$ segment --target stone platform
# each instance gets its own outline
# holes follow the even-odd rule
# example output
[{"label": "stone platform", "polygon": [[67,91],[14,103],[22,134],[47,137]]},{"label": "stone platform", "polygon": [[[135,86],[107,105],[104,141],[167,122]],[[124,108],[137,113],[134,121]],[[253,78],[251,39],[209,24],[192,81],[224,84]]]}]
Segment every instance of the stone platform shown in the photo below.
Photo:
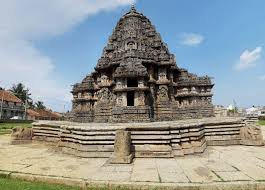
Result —
[{"label": "stone platform", "polygon": [[249,126],[243,122],[242,118],[206,118],[204,119],[194,119],[164,122],[142,123],[86,123],[86,124],[67,122],[50,122],[43,121],[33,124],[33,140],[55,143],[57,148],[61,149],[62,152],[82,157],[87,157],[110,158],[113,154],[115,149],[114,146],[117,131],[127,131],[130,135],[130,141],[125,141],[131,144],[130,150],[133,156],[137,158],[170,158],[204,152],[207,146],[212,145],[263,145],[262,135],[259,128],[255,126]]},{"label": "stone platform", "polygon": [[53,183],[59,183],[83,186],[99,186],[106,185],[109,187],[118,185],[132,188],[143,189],[147,189],[150,187],[157,187],[154,189],[202,189],[206,190],[211,189],[265,189],[265,146],[243,146],[239,145],[229,146],[209,146],[202,154],[190,155],[184,157],[170,158],[135,158],[132,164],[120,165],[115,165],[109,164],[109,158],[81,158],[65,154],[44,143],[36,142],[30,144],[10,145],[10,135],[2,135],[0,138],[0,175],[8,175],[12,178],[16,178]]}]

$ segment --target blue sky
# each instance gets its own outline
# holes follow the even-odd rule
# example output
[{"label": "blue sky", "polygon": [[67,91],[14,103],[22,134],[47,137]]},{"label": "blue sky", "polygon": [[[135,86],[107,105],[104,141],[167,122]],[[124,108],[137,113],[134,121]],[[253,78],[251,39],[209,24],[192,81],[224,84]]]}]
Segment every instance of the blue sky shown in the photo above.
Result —
[{"label": "blue sky", "polygon": [[[177,65],[199,75],[208,75],[214,77],[214,104],[230,105],[235,100],[239,106],[265,105],[265,64],[264,59],[265,29],[264,21],[265,17],[265,1],[261,0],[221,0],[217,1],[207,0],[200,1],[192,0],[137,0],[136,8],[150,19],[168,46],[171,52],[175,54],[177,59]],[[0,67],[4,60],[8,71],[8,64],[14,66],[27,64],[33,62],[27,66],[31,76],[20,76],[23,71],[17,69],[18,74],[16,79],[0,71],[0,85],[7,87],[19,80],[24,82],[33,92],[35,99],[44,100],[47,105],[61,112],[65,104],[66,109],[70,109],[71,91],[70,85],[80,81],[87,74],[93,70],[111,33],[120,17],[129,9],[133,0],[76,0],[66,6],[63,1],[57,0],[62,3],[59,8],[49,5],[55,1],[48,0],[50,4],[46,3],[34,5],[28,4],[23,7],[30,10],[39,5],[38,15],[35,20],[26,18],[35,16],[36,12],[32,11],[22,19],[21,27],[15,28],[6,21],[0,19],[0,26],[6,27],[7,31],[12,30],[15,34],[4,36],[0,31],[0,39],[9,44],[10,48],[0,55]],[[7,58],[12,55],[22,59],[11,60]],[[21,11],[17,16],[28,14]],[[40,68],[31,72],[32,67]],[[10,4],[7,6],[12,9],[14,5]],[[21,4],[18,0],[15,4]]]}]

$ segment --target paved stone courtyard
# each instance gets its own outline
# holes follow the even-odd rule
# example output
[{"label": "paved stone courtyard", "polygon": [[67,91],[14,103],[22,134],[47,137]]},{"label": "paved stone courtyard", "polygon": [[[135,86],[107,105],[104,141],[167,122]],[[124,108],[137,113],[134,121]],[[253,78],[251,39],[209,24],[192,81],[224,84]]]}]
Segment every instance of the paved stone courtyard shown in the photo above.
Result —
[{"label": "paved stone courtyard", "polygon": [[241,146],[211,146],[202,154],[190,156],[186,156],[182,158],[164,159],[149,159],[145,158],[141,159],[135,159],[133,163],[128,165],[113,165],[109,164],[108,159],[102,158],[78,158],[55,151],[55,149],[43,144],[37,143],[18,145],[9,145],[10,136],[8,135],[0,136],[0,172],[16,176],[37,176],[53,178],[59,178],[67,180],[73,180],[100,183],[147,184],[163,185],[164,184],[173,185],[182,184],[219,183],[221,184],[241,181],[246,183],[261,182],[265,181],[265,147]]}]

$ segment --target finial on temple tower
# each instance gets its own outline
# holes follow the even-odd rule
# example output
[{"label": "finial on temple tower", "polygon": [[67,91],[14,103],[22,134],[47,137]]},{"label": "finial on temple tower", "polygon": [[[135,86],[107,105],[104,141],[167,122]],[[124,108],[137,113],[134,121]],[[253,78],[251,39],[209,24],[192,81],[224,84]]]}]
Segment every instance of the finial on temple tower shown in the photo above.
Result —
[{"label": "finial on temple tower", "polygon": [[135,4],[134,2],[131,6],[131,12],[136,12]]}]

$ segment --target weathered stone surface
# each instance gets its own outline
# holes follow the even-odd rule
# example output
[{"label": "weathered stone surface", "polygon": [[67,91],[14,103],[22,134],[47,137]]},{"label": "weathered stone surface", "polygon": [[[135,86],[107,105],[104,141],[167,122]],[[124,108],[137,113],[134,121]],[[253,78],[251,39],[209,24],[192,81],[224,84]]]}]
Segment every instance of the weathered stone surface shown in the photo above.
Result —
[{"label": "weathered stone surface", "polygon": [[[241,118],[206,118],[204,119],[197,119],[147,123],[106,123],[102,124],[98,123],[89,124],[85,124],[66,122],[61,122],[61,127],[57,128],[57,136],[53,129],[50,125],[60,126],[60,122],[42,123],[34,123],[33,130],[33,139],[39,140],[59,142],[57,145],[63,152],[83,157],[111,157],[115,151],[114,144],[117,139],[114,134],[118,135],[117,131],[124,131],[132,134],[131,136],[131,152],[136,157],[144,157],[167,158],[188,155],[198,153],[203,153],[206,148],[206,145],[218,145],[222,146],[227,145],[239,145],[241,140],[249,140],[241,138],[244,137],[240,135],[240,129],[245,126]],[[259,141],[253,141],[258,143],[254,144],[252,139],[252,145],[261,145]],[[129,146],[125,146],[123,150],[129,149]],[[41,133],[39,132],[42,125]],[[126,140],[128,138],[120,138]],[[260,138],[259,133],[258,138]]]},{"label": "weathered stone surface", "polygon": [[12,129],[11,140],[11,144],[15,144],[31,142],[32,138],[32,129],[30,128],[16,127]]},{"label": "weathered stone surface", "polygon": [[117,164],[129,164],[132,162],[133,154],[132,156],[131,145],[131,133],[128,131],[122,130],[118,130],[117,132],[116,130],[114,149],[114,156],[111,158],[110,163]]},{"label": "weathered stone surface", "polygon": [[44,182],[48,182],[53,184],[62,183],[70,185],[81,185],[84,189],[89,188],[93,185],[100,187],[100,185],[106,185],[106,187],[115,189],[112,185],[116,185],[120,188],[131,189],[131,188],[140,189],[200,189],[208,190],[209,189],[227,189],[231,190],[240,189],[265,189],[265,172],[265,146],[256,146],[252,147],[248,146],[211,146],[202,154],[192,155],[187,157],[169,158],[165,159],[157,158],[136,158],[132,164],[121,164],[113,165],[108,163],[108,158],[82,158],[64,154],[57,151],[52,151],[51,147],[43,143],[39,143],[35,141],[31,144],[26,144],[13,146],[9,144],[10,136],[6,135],[0,135],[0,175],[7,175],[12,178]]},{"label": "weathered stone surface", "polygon": [[260,145],[264,145],[264,141],[263,140],[261,128],[255,124],[247,124],[246,126],[241,128],[240,133],[241,138],[240,143],[243,145],[256,145],[256,146]]}]

